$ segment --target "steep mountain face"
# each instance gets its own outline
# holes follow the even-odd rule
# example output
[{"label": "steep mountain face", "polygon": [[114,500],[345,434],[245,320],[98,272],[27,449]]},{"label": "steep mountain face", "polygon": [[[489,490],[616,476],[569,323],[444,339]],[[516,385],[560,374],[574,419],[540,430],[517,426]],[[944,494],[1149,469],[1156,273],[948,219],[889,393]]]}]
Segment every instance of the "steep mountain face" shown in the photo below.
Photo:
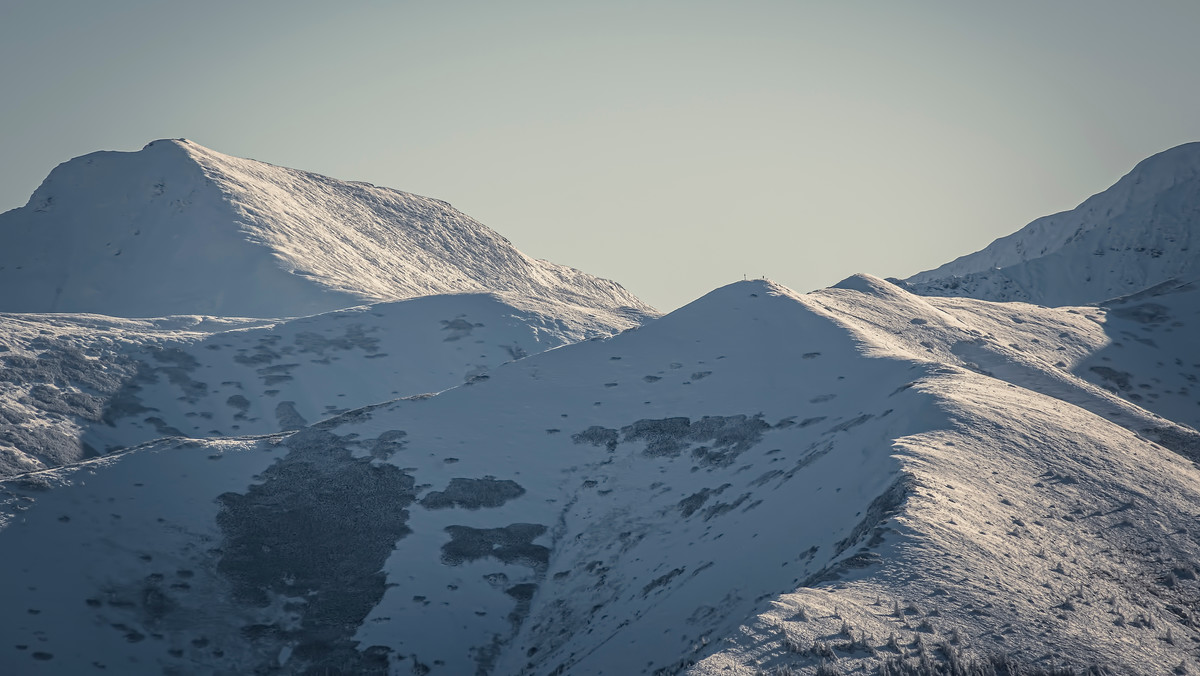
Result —
[{"label": "steep mountain face", "polygon": [[275,433],[377,402],[441,390],[482,377],[498,364],[573,342],[610,334],[618,329],[591,314],[547,303],[541,311],[513,306],[496,294],[460,294],[428,297],[360,307],[292,320],[223,319],[189,316],[142,320],[115,319],[93,315],[0,315],[0,476],[57,466],[169,436],[205,437]]},{"label": "steep mountain face", "polygon": [[57,166],[24,207],[0,215],[0,312],[85,312],[127,317],[154,317],[177,314],[265,317],[310,315],[360,304],[438,294],[490,292],[506,294],[514,305],[532,299],[595,314],[611,324],[628,327],[653,310],[613,282],[523,255],[501,236],[439,200],[224,155],[185,140],[159,140],[136,152],[97,152]]},{"label": "steep mountain face", "polygon": [[1090,198],[1073,210],[1041,218],[981,250],[906,280],[913,291],[924,295],[963,296],[996,301],[1021,301],[1053,306],[1092,304],[1133,293],[1170,280],[1200,277],[1200,259],[1192,247],[1200,245],[1200,143],[1187,143],[1145,159],[1109,189]]},{"label": "steep mountain face", "polygon": [[[268,437],[167,440],[73,466],[28,474],[0,485],[0,572],[8,600],[0,606],[0,668],[19,673],[160,673],[751,674],[764,673],[900,673],[921,664],[1010,665],[1027,673],[1100,664],[1115,672],[1157,674],[1196,669],[1200,542],[1193,533],[1200,472],[1189,458],[1196,432],[1142,409],[1137,401],[1077,376],[1113,347],[1107,321],[1119,311],[921,297],[874,277],[858,276],[806,296],[764,281],[732,284],[639,329],[515,360],[436,396],[376,404]],[[266,348],[297,344],[286,335]]]}]

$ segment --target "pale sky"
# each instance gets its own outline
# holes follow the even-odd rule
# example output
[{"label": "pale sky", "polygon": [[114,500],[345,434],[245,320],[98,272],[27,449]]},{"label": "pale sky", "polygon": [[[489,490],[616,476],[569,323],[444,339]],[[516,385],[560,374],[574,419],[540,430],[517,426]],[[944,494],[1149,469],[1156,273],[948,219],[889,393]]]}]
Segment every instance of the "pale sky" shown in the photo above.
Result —
[{"label": "pale sky", "polygon": [[0,211],[20,206],[55,164],[95,150],[136,150],[155,138],[185,137],[221,152],[442,198],[511,239],[524,252],[616,280],[651,304],[668,311],[741,276],[770,278],[802,292],[826,286],[855,272],[904,277],[970,252],[1040,216],[1068,209],[1110,185],[1144,157],[1200,136],[1200,2],[1080,0],[983,2],[569,2],[388,2],[85,0],[0,0]]}]

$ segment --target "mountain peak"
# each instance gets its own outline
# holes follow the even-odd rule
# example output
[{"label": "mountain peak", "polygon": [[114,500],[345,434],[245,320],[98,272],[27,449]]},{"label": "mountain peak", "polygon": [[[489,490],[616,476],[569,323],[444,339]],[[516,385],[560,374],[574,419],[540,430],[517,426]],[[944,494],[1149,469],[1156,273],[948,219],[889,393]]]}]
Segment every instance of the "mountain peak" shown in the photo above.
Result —
[{"label": "mountain peak", "polygon": [[877,295],[882,294],[891,294],[890,289],[894,289],[894,285],[883,279],[864,273],[856,273],[833,285],[832,288],[858,291]]},{"label": "mountain peak", "polygon": [[180,137],[182,138],[169,138],[152,140],[143,147],[143,149],[151,147],[160,144],[170,144],[179,146],[198,145],[188,139]]},{"label": "mountain peak", "polygon": [[[1133,204],[1155,199],[1164,192],[1178,185],[1195,182],[1200,178],[1200,142],[1190,142],[1157,153],[1143,160],[1108,190],[1084,202],[1084,206],[1093,200],[1100,202],[1106,207]],[[1096,200],[1106,196],[1105,200]]]},{"label": "mountain peak", "polygon": [[1155,154],[1138,163],[1130,174],[1146,173],[1169,174],[1191,178],[1200,173],[1200,141],[1194,141],[1178,145]]},{"label": "mountain peak", "polygon": [[1174,277],[1185,277],[1200,273],[1197,257],[1188,250],[1200,232],[1200,142],[1180,145],[1143,160],[1110,188],[1085,200],[1075,209],[1037,219],[1015,233],[998,239],[983,249],[907,279],[914,291],[928,295],[957,295],[997,301],[1023,301],[1049,305],[1089,304],[1132,293]]},{"label": "mountain peak", "polygon": [[172,314],[214,314],[264,317],[312,314],[353,305],[438,294],[490,292],[555,303],[609,316],[614,326],[631,325],[637,315],[654,311],[616,283],[524,255],[503,237],[440,200],[225,155],[184,139],[160,139],[135,152],[95,152],[64,163],[52,171],[25,207],[0,214],[0,286],[6,289],[0,312],[89,312],[121,316],[158,316]]}]

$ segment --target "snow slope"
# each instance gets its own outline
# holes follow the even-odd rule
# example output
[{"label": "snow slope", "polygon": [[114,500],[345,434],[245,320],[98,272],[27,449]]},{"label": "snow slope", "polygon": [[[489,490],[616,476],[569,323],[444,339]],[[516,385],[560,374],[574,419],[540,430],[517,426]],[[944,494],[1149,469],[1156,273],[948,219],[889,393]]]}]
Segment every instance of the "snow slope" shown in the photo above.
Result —
[{"label": "snow slope", "polygon": [[1109,189],[1090,198],[1075,209],[1037,219],[1014,234],[999,239],[982,250],[957,259],[938,268],[912,276],[906,281],[920,294],[965,296],[996,301],[1021,301],[1053,306],[1092,304],[1139,291],[1174,278],[1191,278],[1200,275],[1200,259],[1191,248],[1200,244],[1200,143],[1187,143],[1145,159]]},{"label": "snow slope", "polygon": [[1117,673],[1157,674],[1194,668],[1200,544],[1192,533],[1200,491],[1200,470],[1186,457],[1191,431],[1074,374],[1110,345],[1101,317],[1083,309],[920,297],[874,277],[856,276],[830,289],[803,295],[764,281],[734,283],[632,332],[570,345],[509,363],[433,397],[389,401],[268,437],[168,441],[7,481],[0,496],[0,573],[7,603],[0,605],[0,668],[21,673],[247,673],[281,673],[707,674],[814,673],[823,664],[842,673],[876,673],[905,662],[1007,661],[1029,670],[1102,664]]},{"label": "snow slope", "polygon": [[540,313],[529,299],[518,309],[496,294],[456,294],[365,306],[292,320],[234,319],[188,316],[143,320],[119,319],[93,315],[0,314],[0,475],[42,469],[169,436],[210,437],[278,432],[376,402],[445,389],[481,376],[501,363],[577,341],[613,333],[625,326],[611,326],[589,313],[544,303]]},{"label": "snow slope", "polygon": [[[1179,293],[1169,307],[1139,304],[1136,297],[1129,300],[1126,308],[1078,307],[1049,308],[1021,303],[996,303],[965,298],[915,296],[888,282],[861,274],[817,294],[842,315],[855,318],[853,326],[864,326],[876,332],[872,341],[884,341],[891,349],[971,370],[1083,408],[1193,459],[1200,459],[1200,433],[1196,432],[1200,402],[1185,386],[1173,391],[1162,380],[1191,382],[1200,372],[1200,366],[1184,361],[1194,356],[1192,325],[1200,314],[1200,295]],[[1136,319],[1155,312],[1149,325]],[[1160,345],[1146,335],[1166,335]],[[1133,337],[1129,323],[1136,323],[1140,335]],[[863,304],[863,293],[877,300]],[[833,302],[845,296],[849,302]]]},{"label": "snow slope", "polygon": [[97,152],[66,162],[54,169],[25,206],[0,215],[0,311],[99,313],[113,316],[152,317],[179,314],[264,317],[309,315],[359,304],[437,294],[491,292],[511,294],[510,302],[552,302],[605,317],[607,323],[629,325],[653,310],[613,282],[523,255],[501,236],[439,200],[224,155],[185,140],[159,140],[136,152]]},{"label": "snow slope", "polygon": [[1135,294],[1108,301],[1097,312],[1103,317],[1104,330],[1109,339],[1108,344],[1080,364],[1075,373],[1167,419],[1200,429],[1200,352],[1197,348],[1197,338],[1200,334],[1200,280],[1184,281],[1172,280]]}]

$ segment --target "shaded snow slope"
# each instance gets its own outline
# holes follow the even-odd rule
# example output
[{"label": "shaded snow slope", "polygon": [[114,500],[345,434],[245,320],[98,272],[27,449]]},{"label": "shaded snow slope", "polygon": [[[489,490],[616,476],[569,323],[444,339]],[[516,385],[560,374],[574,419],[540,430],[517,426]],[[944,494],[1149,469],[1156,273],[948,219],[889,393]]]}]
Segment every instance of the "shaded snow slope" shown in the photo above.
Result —
[{"label": "shaded snow slope", "polygon": [[185,140],[159,140],[136,152],[97,152],[64,163],[53,171],[23,207],[0,215],[0,312],[86,312],[129,317],[152,317],[176,314],[270,317],[309,315],[359,304],[428,295],[469,292],[501,292],[603,314],[610,323],[630,326],[651,309],[615,283],[521,254],[503,237],[439,200],[224,155]]},{"label": "shaded snow slope", "polygon": [[457,294],[366,306],[292,320],[222,319],[192,316],[129,321],[93,315],[0,314],[0,475],[55,466],[167,436],[204,437],[269,433],[299,427],[367,404],[444,389],[484,375],[495,365],[569,343],[611,333],[617,329],[583,312],[564,313],[561,305],[547,305],[544,312],[516,308],[495,294]]},{"label": "shaded snow slope", "polygon": [[437,396],[375,404],[293,431],[256,438],[164,441],[71,467],[33,473],[1,484],[0,573],[7,602],[0,607],[0,668],[25,673],[269,672],[567,674],[812,673],[829,660],[843,673],[874,673],[890,660],[1008,659],[1028,669],[1102,664],[1119,674],[1194,669],[1200,543],[1192,533],[1200,476],[1192,462],[1156,443],[1144,427],[1162,419],[1072,373],[1108,342],[1102,324],[1078,310],[919,297],[873,277],[856,276],[831,289],[803,295],[763,281],[732,284],[635,331],[567,346],[512,362]]},{"label": "shaded snow slope", "polygon": [[1176,277],[1191,277],[1200,274],[1200,258],[1192,247],[1200,245],[1200,143],[1187,143],[1145,159],[1109,189],[1090,198],[1073,210],[1040,218],[1013,234],[997,240],[984,249],[908,279],[912,289],[921,294],[965,296],[996,301],[1022,301],[1052,306],[1092,304],[1138,291]]},{"label": "shaded snow slope", "polygon": [[1136,294],[1108,301],[1099,310],[1103,315],[1108,344],[1078,365],[1076,373],[1165,418],[1200,430],[1200,352],[1197,348],[1197,338],[1200,334],[1200,280],[1184,281],[1172,280]]}]

